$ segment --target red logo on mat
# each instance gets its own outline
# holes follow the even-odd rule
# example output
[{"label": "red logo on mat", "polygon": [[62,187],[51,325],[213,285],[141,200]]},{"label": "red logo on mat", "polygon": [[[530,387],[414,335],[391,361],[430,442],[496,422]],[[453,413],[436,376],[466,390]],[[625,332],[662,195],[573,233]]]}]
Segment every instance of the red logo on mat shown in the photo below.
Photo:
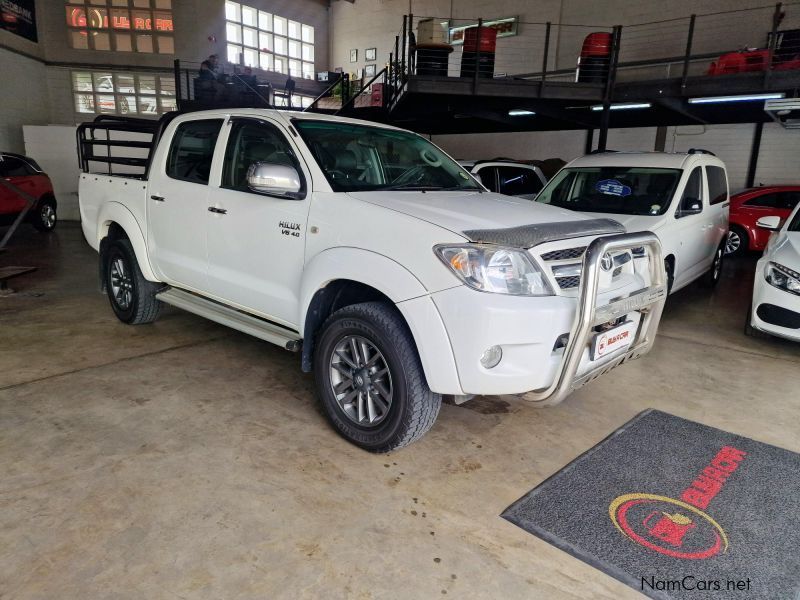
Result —
[{"label": "red logo on mat", "polygon": [[609,505],[609,515],[616,528],[624,535],[638,544],[667,556],[686,559],[706,559],[726,551],[728,546],[728,538],[722,527],[704,511],[745,457],[745,452],[730,446],[724,446],[688,487],[681,493],[680,500],[660,495],[636,493],[620,495]]}]

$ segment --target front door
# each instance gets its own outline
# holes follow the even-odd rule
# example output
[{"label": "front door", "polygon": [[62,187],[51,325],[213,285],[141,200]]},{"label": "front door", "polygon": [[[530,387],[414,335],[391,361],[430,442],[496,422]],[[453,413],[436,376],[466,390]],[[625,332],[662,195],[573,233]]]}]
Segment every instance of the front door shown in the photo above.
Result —
[{"label": "front door", "polygon": [[695,278],[698,273],[703,270],[708,253],[707,244],[709,229],[713,226],[712,219],[706,198],[706,187],[704,183],[702,167],[696,167],[690,174],[687,180],[677,209],[674,216],[676,222],[674,226],[679,245],[676,251],[675,283],[676,287]]},{"label": "front door", "polygon": [[206,229],[208,210],[209,181],[216,143],[223,122],[222,118],[187,121],[179,124],[173,136],[166,160],[156,167],[147,192],[148,244],[156,271],[164,281],[172,285],[200,292],[205,290],[207,283],[207,264]]},{"label": "front door", "polygon": [[[210,293],[214,297],[288,326],[296,328],[299,317],[299,293],[303,266],[307,219],[310,203],[309,178],[282,126],[267,119],[233,117],[230,124],[220,186],[212,188],[208,201],[207,226],[209,266],[208,271]],[[248,187],[247,178],[248,168],[257,161],[294,167],[304,182],[302,200],[254,192]]]}]

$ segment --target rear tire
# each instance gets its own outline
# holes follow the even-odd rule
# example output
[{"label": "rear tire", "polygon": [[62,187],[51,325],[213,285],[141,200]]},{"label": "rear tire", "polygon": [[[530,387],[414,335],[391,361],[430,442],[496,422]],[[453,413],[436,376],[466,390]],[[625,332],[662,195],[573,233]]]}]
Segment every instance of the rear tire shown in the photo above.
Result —
[{"label": "rear tire", "polygon": [[723,265],[725,253],[725,241],[723,241],[715,252],[711,267],[705,275],[703,280],[706,286],[710,288],[714,288],[720,282]]},{"label": "rear tire", "polygon": [[749,239],[745,230],[739,226],[731,225],[729,231],[725,244],[725,254],[728,256],[741,256],[747,253],[749,246]]},{"label": "rear tire", "polygon": [[431,428],[440,410],[441,396],[431,391],[427,384],[413,337],[405,322],[394,307],[380,302],[368,302],[345,307],[332,314],[321,327],[315,347],[314,368],[317,390],[328,420],[342,437],[370,452],[388,452],[405,446],[420,438]]},{"label": "rear tire", "polygon": [[56,227],[57,221],[57,214],[56,205],[53,199],[49,198],[43,198],[32,211],[31,220],[32,225],[38,230],[44,232],[50,232]]},{"label": "rear tire", "polygon": [[130,241],[126,239],[118,239],[107,246],[101,255],[103,270],[103,280],[112,309],[119,320],[131,325],[150,323],[157,319],[162,303],[154,296],[164,286],[144,279]]}]

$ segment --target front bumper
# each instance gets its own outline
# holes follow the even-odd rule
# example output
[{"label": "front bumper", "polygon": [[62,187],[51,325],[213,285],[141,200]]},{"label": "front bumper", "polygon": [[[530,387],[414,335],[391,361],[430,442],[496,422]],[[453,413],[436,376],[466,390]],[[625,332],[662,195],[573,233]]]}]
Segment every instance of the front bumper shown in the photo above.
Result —
[{"label": "front bumper", "polygon": [[[652,346],[666,296],[665,277],[660,244],[654,234],[642,233],[610,236],[596,239],[589,245],[584,256],[579,296],[520,297],[477,292],[463,286],[436,293],[432,297],[450,338],[461,388],[467,395],[525,394],[526,399],[542,404],[556,404],[571,392],[622,363],[645,354]],[[630,291],[621,298],[619,292],[598,293],[600,262],[607,252],[646,246],[650,252],[650,286],[642,290]],[[596,327],[622,317],[636,326],[633,341],[627,348],[613,352],[595,361],[591,361],[589,348]],[[480,364],[480,357],[485,350],[494,345],[502,346],[503,358],[495,368],[487,369]],[[569,337],[564,346],[565,333]]]},{"label": "front bumper", "polygon": [[759,261],[756,269],[753,295],[751,319],[751,326],[760,331],[795,341],[800,341],[800,296],[775,287],[767,282],[764,277],[764,270],[768,261],[766,257]]}]

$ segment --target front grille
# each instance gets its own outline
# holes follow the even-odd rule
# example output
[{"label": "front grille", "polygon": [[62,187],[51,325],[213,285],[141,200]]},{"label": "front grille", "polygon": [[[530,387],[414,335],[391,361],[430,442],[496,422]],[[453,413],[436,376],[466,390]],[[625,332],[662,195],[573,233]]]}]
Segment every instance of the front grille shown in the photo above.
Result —
[{"label": "front grille", "polygon": [[586,247],[580,247],[551,251],[541,255],[542,260],[549,261],[572,259],[580,257],[584,254]]},{"label": "front grille", "polygon": [[556,280],[558,284],[561,289],[567,289],[579,287],[581,278],[579,276],[571,276],[569,277],[565,277],[557,278]]}]

